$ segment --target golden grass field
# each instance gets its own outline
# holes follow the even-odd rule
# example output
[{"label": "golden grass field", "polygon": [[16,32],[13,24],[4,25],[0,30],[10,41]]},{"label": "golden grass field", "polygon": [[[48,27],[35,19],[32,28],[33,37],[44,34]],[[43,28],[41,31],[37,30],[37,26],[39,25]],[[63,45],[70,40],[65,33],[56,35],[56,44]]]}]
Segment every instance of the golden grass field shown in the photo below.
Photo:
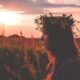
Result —
[{"label": "golden grass field", "polygon": [[[52,72],[53,72],[52,69],[53,67],[52,62],[50,65],[48,69],[46,69],[46,68],[50,62],[49,56],[45,48],[44,47],[44,46],[39,38],[26,38],[22,36],[14,35],[8,37],[2,36],[0,36],[0,61],[1,65],[0,63],[1,67],[3,64],[3,68],[5,68],[6,73],[7,71],[6,75],[9,79],[13,80],[13,79],[10,79],[14,77],[15,78],[14,80],[24,80],[23,78],[25,78],[25,79],[26,80],[26,78],[30,78],[31,78],[32,75],[32,78],[36,78],[34,79],[37,80],[44,80],[46,77],[47,75],[49,79],[47,80],[50,80]],[[79,54],[80,56],[80,39],[76,39],[78,46]]]}]

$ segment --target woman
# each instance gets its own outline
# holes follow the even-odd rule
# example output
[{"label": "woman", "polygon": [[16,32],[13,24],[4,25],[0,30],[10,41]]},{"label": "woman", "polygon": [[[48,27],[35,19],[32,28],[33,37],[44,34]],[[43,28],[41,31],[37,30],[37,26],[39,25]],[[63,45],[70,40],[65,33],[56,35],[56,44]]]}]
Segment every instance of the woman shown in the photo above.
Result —
[{"label": "woman", "polygon": [[66,15],[55,17],[54,18],[51,14],[50,17],[46,15],[41,17],[42,18],[43,32],[43,37],[42,39],[44,40],[44,44],[47,50],[50,51],[53,56],[55,56],[56,60],[55,65],[55,69],[52,80],[80,80],[80,64],[77,59],[77,50],[74,43],[74,40],[72,32],[72,27],[74,23],[74,21],[72,17],[72,15],[66,16]]}]

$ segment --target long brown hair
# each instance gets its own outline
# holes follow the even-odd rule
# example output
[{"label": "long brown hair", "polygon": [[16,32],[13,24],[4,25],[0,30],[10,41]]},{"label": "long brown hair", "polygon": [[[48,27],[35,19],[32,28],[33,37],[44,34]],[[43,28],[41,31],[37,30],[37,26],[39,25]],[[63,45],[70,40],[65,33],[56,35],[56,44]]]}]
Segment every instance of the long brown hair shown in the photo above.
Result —
[{"label": "long brown hair", "polygon": [[77,50],[75,46],[74,41],[72,30],[73,25],[74,27],[74,22],[75,22],[72,16],[73,15],[68,15],[67,17],[64,13],[62,16],[54,16],[50,13],[48,17],[48,15],[44,15],[40,16],[41,17],[35,20],[35,21],[38,25],[37,29],[43,32],[43,35],[46,34],[48,35],[47,45],[48,49],[52,52],[52,54],[56,56],[57,59],[61,59],[71,57],[75,57],[77,54]]}]

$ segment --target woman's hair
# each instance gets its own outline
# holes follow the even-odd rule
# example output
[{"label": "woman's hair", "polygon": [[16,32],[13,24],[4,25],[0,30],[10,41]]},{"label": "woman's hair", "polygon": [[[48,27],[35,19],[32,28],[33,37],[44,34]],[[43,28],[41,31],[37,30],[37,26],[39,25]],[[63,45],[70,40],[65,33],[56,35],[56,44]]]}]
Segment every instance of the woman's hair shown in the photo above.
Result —
[{"label": "woman's hair", "polygon": [[74,40],[73,36],[72,29],[73,26],[75,21],[74,20],[72,16],[73,15],[68,15],[67,17],[64,13],[62,16],[54,16],[50,13],[49,17],[48,15],[39,16],[41,17],[37,19],[36,20],[37,25],[38,23],[38,28],[36,28],[43,32],[43,35],[47,34],[48,35],[47,46],[47,47],[52,53],[54,55],[58,58],[72,57],[76,55],[77,51],[76,46],[75,48]]},{"label": "woman's hair", "polygon": [[54,29],[53,27],[53,31],[49,34],[48,32],[48,37],[49,35],[48,39],[49,38],[47,42],[48,44],[48,48],[52,53],[54,55],[59,58],[66,58],[64,57],[68,58],[66,57],[72,57],[78,54],[76,54],[77,52],[77,50],[74,43],[74,40],[71,28],[68,28],[64,29],[59,27],[55,27]]}]

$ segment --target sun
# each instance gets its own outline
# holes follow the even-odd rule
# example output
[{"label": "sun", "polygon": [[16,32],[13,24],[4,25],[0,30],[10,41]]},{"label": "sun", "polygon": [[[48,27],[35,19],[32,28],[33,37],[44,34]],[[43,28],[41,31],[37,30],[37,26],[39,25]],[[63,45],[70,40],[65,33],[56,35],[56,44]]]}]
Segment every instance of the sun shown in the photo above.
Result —
[{"label": "sun", "polygon": [[18,13],[11,11],[4,11],[0,12],[0,24],[9,25],[17,25],[19,23],[19,19],[20,17]]}]

